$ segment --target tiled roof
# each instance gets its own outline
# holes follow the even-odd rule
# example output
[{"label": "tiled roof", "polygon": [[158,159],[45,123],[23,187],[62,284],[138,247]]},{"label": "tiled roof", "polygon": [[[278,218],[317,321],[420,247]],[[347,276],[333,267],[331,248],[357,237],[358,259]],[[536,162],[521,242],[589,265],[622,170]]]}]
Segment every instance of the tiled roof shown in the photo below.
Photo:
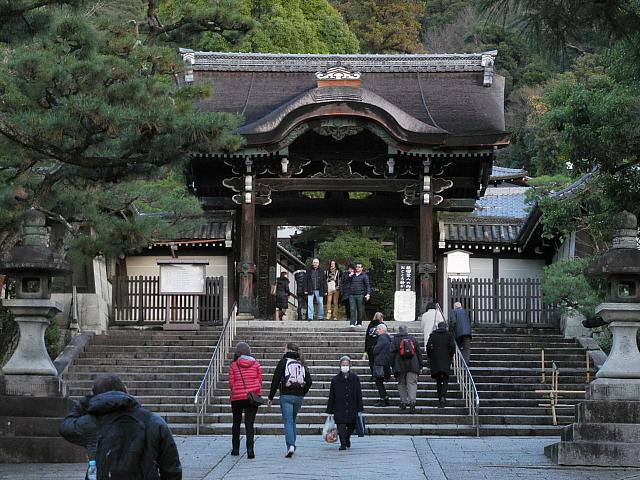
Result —
[{"label": "tiled roof", "polygon": [[527,187],[488,187],[486,191],[485,195],[476,202],[476,209],[470,214],[475,217],[501,217],[519,219],[524,220],[528,215],[530,207],[525,201],[525,195],[528,189]]},{"label": "tiled roof", "polygon": [[493,165],[490,180],[494,181],[499,180],[522,178],[528,176],[528,172],[523,169],[510,168],[497,166]]},{"label": "tiled roof", "polygon": [[231,247],[232,242],[233,220],[230,216],[226,217],[220,216],[204,216],[201,222],[194,228],[175,235],[171,238],[164,238],[154,241],[154,245],[166,245],[172,243],[178,243],[198,245],[221,244],[223,241],[225,247]]},{"label": "tiled roof", "polygon": [[471,221],[467,216],[454,219],[444,219],[441,225],[441,235],[443,229],[445,242],[482,243],[498,244],[509,243],[515,243],[523,223],[518,221],[507,222],[503,219],[496,218],[492,219],[481,219],[484,221]]}]

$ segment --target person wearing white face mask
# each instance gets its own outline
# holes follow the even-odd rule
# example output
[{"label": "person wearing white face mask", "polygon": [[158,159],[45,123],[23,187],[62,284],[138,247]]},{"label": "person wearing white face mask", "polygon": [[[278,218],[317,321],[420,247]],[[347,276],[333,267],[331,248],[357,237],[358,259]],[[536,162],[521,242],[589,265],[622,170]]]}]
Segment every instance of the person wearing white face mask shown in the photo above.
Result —
[{"label": "person wearing white face mask", "polygon": [[326,413],[334,416],[334,420],[337,425],[340,442],[339,450],[343,451],[351,447],[351,443],[350,438],[354,431],[359,413],[363,413],[363,406],[361,386],[359,378],[355,373],[351,371],[351,359],[347,356],[340,357],[340,371],[331,381],[330,390]]}]

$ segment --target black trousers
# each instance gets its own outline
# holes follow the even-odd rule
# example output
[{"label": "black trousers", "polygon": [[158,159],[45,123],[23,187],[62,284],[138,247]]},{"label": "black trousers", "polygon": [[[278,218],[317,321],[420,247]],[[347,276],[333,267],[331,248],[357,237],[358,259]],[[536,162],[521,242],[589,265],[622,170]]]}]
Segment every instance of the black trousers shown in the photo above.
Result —
[{"label": "black trousers", "polygon": [[298,320],[306,320],[306,311],[307,299],[307,295],[302,294],[298,294],[297,297],[297,316]]},{"label": "black trousers", "polygon": [[355,423],[345,424],[339,423],[337,425],[338,433],[340,444],[345,446],[348,445],[350,446],[350,438],[353,433],[355,429]]},{"label": "black trousers", "polygon": [[438,373],[433,376],[437,383],[437,395],[439,399],[444,398],[446,399],[448,388],[449,379],[449,375],[445,373]]},{"label": "black trousers", "polygon": [[375,384],[378,390],[379,395],[380,399],[386,399],[388,395],[386,389],[384,385],[384,378],[376,377],[375,380]]},{"label": "black trousers", "polygon": [[246,434],[246,445],[248,448],[254,446],[254,433],[255,435],[254,423],[259,406],[251,405],[247,399],[243,400],[233,401],[231,403],[233,419],[232,430],[232,446],[234,450],[239,449],[240,443],[240,433],[243,411]]}]

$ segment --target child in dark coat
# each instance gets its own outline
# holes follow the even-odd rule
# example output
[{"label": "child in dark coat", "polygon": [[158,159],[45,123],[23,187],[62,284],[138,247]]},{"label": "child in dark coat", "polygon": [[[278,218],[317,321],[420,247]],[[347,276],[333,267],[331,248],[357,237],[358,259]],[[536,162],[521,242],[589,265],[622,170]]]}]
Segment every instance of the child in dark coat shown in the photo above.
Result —
[{"label": "child in dark coat", "polygon": [[340,372],[331,381],[330,391],[326,413],[334,415],[334,419],[337,425],[340,442],[339,450],[345,450],[351,446],[350,438],[355,428],[357,420],[358,414],[363,412],[363,404],[361,386],[358,375],[350,371],[351,363],[351,359],[347,355],[340,358]]}]

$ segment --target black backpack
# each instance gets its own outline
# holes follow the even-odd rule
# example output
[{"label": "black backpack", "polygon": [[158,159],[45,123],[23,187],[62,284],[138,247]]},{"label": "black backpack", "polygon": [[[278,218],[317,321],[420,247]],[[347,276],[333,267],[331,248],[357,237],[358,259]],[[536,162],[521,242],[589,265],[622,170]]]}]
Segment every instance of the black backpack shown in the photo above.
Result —
[{"label": "black backpack", "polygon": [[98,431],[97,454],[96,462],[98,480],[134,480],[143,478],[143,460],[146,444],[146,426],[141,414],[135,411],[106,416],[103,420]]},{"label": "black backpack", "polygon": [[400,340],[399,350],[399,354],[402,359],[412,359],[415,355],[415,345],[413,339],[409,338],[404,338]]}]

